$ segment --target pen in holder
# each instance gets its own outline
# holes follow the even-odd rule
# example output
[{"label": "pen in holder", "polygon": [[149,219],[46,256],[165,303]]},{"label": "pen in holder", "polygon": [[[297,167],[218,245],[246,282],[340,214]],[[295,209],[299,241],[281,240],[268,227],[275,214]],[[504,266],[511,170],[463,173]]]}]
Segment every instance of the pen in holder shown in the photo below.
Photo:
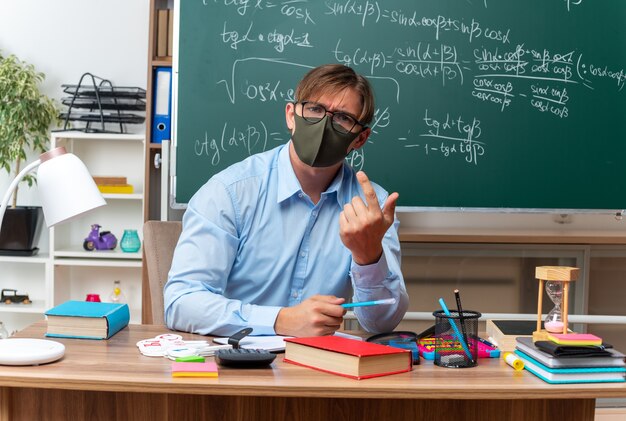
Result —
[{"label": "pen in holder", "polygon": [[[478,344],[476,340],[470,339],[476,337],[478,332],[478,320],[481,316],[481,313],[465,309],[461,316],[458,311],[452,310],[447,311],[439,310],[432,313],[435,317],[435,349],[434,364],[442,367],[457,368],[475,367],[478,359]],[[467,342],[461,333],[463,330],[461,323],[463,323],[466,336]]]}]

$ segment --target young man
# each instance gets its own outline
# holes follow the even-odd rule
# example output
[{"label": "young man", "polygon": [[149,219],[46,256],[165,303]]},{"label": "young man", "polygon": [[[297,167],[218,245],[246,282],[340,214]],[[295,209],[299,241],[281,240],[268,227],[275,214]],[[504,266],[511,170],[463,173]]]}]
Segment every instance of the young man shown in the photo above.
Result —
[{"label": "young man", "polygon": [[389,195],[379,186],[370,182],[364,172],[355,173],[343,160],[349,152],[363,147],[370,133],[368,125],[374,114],[373,94],[367,80],[344,65],[324,65],[311,70],[298,85],[295,95],[296,102],[286,104],[286,123],[292,134],[291,141],[275,149],[252,156],[213,176],[191,199],[183,219],[183,230],[175,252],[172,266],[165,289],[165,320],[169,328],[203,334],[230,335],[244,327],[253,327],[253,334],[301,336],[330,335],[340,328],[346,310],[341,306],[351,294],[354,302],[395,298],[396,304],[356,308],[355,312],[361,325],[370,332],[392,331],[403,317],[408,306],[408,298],[400,268],[400,250],[395,215],[396,193]]}]

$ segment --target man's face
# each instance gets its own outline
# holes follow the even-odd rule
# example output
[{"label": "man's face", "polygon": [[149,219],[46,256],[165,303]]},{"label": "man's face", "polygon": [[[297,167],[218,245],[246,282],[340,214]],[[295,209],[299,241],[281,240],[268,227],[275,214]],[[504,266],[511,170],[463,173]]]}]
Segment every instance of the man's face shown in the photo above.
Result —
[{"label": "man's face", "polygon": [[[315,102],[322,105],[327,111],[334,112],[342,112],[354,117],[358,120],[362,110],[361,99],[359,94],[352,89],[347,89],[335,94],[324,94],[318,97],[310,98],[303,98],[300,100]],[[358,125],[353,128],[353,132],[360,133],[348,147],[345,154],[354,149],[359,149],[365,142],[370,132],[369,128],[364,130],[362,126]],[[295,113],[302,117],[302,108],[301,104],[288,104],[286,110],[286,115],[287,125],[293,135],[295,128],[295,123],[293,115]]]}]

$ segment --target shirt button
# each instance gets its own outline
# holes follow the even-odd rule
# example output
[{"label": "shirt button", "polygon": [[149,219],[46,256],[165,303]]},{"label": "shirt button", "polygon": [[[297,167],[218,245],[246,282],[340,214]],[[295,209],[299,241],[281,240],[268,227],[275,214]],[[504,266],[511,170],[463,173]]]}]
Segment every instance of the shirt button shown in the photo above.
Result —
[{"label": "shirt button", "polygon": [[292,295],[293,298],[297,298],[298,297],[298,293],[297,292],[293,292]]},{"label": "shirt button", "polygon": [[304,197],[303,196],[302,193],[299,193],[298,196],[300,198]]},{"label": "shirt button", "polygon": [[303,259],[306,255],[306,253],[305,252],[301,252],[300,255]]},{"label": "shirt button", "polygon": [[317,217],[317,212],[313,211],[315,212],[312,212],[312,216],[315,217]]}]

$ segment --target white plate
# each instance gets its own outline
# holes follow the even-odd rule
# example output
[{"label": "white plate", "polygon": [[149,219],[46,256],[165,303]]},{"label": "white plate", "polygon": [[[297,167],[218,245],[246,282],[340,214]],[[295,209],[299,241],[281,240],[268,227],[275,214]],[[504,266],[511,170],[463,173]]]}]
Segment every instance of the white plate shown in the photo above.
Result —
[{"label": "white plate", "polygon": [[65,346],[61,343],[49,340],[26,338],[9,338],[0,340],[0,365],[35,365],[47,363],[55,361],[63,357],[65,350]]}]

